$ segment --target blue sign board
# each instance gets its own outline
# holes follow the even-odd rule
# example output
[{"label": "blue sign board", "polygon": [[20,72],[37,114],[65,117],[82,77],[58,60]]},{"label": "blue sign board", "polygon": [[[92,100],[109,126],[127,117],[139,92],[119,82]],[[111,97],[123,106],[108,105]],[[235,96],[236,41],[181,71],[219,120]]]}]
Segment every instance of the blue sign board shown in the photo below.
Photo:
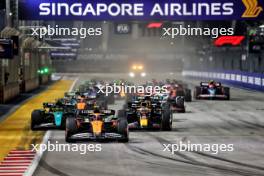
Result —
[{"label": "blue sign board", "polygon": [[51,51],[50,53],[51,59],[76,59],[77,57],[77,53],[75,52],[68,51],[70,52],[62,51]]},{"label": "blue sign board", "polygon": [[122,0],[50,0],[19,0],[19,17],[23,20],[127,20],[185,20],[235,20],[264,19],[264,0],[143,0],[134,0],[130,1]]},{"label": "blue sign board", "polygon": [[12,59],[14,54],[13,51],[13,40],[9,39],[0,39],[0,59]]}]

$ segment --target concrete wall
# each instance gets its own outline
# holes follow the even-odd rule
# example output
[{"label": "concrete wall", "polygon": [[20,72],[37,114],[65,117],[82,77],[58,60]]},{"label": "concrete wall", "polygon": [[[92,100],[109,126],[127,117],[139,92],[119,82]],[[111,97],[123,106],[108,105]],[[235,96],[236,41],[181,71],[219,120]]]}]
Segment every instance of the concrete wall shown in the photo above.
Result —
[{"label": "concrete wall", "polygon": [[39,69],[44,68],[49,68],[49,73],[45,74],[41,74],[37,75],[39,76],[39,83],[42,84],[47,84],[50,80],[50,76],[52,73],[53,72],[52,67],[52,62],[48,51],[40,51],[39,54]]},{"label": "concrete wall", "polygon": [[187,58],[184,67],[183,75],[201,80],[207,81],[211,79],[220,81],[224,83],[242,88],[254,89],[255,90],[264,91],[264,51],[259,54],[247,54],[247,52],[241,48],[230,49],[218,48],[209,53],[206,53],[202,55],[197,55],[200,57],[191,57]]},{"label": "concrete wall", "polygon": [[212,51],[213,52],[207,53],[203,55],[194,55],[191,57],[186,58],[186,62],[184,64],[184,70],[199,70],[203,71],[214,70],[225,70],[244,71],[252,73],[264,73],[264,50],[262,53],[258,54],[247,54],[247,52],[241,48],[227,49],[221,48],[217,48]]},{"label": "concrete wall", "polygon": [[21,52],[22,58],[21,56],[22,61],[23,75],[23,82],[21,91],[23,92],[27,92],[32,90],[38,87],[39,86],[38,71],[37,73],[38,69],[39,57],[37,52],[32,49],[22,49],[22,54]]}]

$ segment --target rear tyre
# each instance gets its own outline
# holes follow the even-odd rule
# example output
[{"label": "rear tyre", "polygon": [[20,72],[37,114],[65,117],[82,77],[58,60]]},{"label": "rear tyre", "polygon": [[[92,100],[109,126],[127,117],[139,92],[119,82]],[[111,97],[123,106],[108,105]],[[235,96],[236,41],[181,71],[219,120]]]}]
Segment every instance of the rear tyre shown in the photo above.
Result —
[{"label": "rear tyre", "polygon": [[61,124],[60,129],[65,130],[66,128],[66,119],[68,118],[72,118],[73,115],[71,114],[64,114],[62,118],[62,120]]},{"label": "rear tyre", "polygon": [[187,102],[191,102],[192,100],[191,90],[190,89],[186,89],[185,92],[185,101]]},{"label": "rear tyre", "polygon": [[201,89],[198,85],[197,87],[195,87],[194,93],[194,97],[197,99],[199,99],[199,95],[201,94]]},{"label": "rear tyre", "polygon": [[230,88],[228,87],[224,87],[224,94],[228,97],[225,99],[230,100]]},{"label": "rear tyre", "polygon": [[119,120],[118,127],[118,133],[123,136],[122,137],[121,139],[118,139],[118,143],[119,142],[127,143],[129,140],[129,134],[128,123],[126,119],[122,118]]},{"label": "rear tyre", "polygon": [[125,110],[118,110],[118,119],[122,119],[127,120],[126,115],[126,114]]},{"label": "rear tyre", "polygon": [[119,121],[118,125],[118,129],[117,129],[119,134],[122,135],[122,138],[117,140],[119,141],[117,142],[123,142],[125,143],[129,141],[129,134],[128,123],[126,117],[125,111],[123,110],[119,110],[118,113],[118,117]]},{"label": "rear tyre", "polygon": [[31,114],[31,129],[32,131],[35,130],[35,126],[38,125],[40,125],[42,122],[42,114],[41,110],[34,110]]},{"label": "rear tyre", "polygon": [[180,113],[185,113],[185,98],[181,97],[176,97],[176,106],[179,108],[181,109],[176,111]]},{"label": "rear tyre", "polygon": [[63,115],[60,128],[61,130],[65,130],[66,124],[66,117],[67,116]]},{"label": "rear tyre", "polygon": [[165,105],[163,110],[162,117],[161,126],[161,130],[166,131],[171,131],[172,129],[172,114],[169,106],[167,105]]},{"label": "rear tyre", "polygon": [[70,137],[75,134],[77,131],[77,125],[75,119],[75,118],[70,117],[66,119],[66,124],[65,137],[65,141],[69,143],[74,142],[76,141]]}]

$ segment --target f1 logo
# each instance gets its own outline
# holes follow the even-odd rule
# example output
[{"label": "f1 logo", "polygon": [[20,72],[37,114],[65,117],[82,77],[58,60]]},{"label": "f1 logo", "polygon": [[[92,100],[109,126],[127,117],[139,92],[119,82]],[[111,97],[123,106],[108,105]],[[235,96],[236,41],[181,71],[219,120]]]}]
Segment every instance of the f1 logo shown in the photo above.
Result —
[{"label": "f1 logo", "polygon": [[258,17],[259,15],[263,10],[264,9],[260,6],[258,6],[258,1],[256,0],[242,0],[243,4],[245,5],[246,9],[242,16],[244,18],[251,18]]},{"label": "f1 logo", "polygon": [[236,46],[240,45],[245,38],[244,36],[221,36],[215,40],[214,45],[220,47],[218,46],[229,45]]}]

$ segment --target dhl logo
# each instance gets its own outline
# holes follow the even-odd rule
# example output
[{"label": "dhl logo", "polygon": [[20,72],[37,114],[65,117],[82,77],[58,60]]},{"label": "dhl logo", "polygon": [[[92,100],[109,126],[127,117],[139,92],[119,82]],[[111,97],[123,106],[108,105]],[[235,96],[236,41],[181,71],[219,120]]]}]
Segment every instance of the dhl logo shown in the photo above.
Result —
[{"label": "dhl logo", "polygon": [[264,9],[260,6],[258,6],[258,1],[256,0],[242,0],[243,4],[245,5],[246,9],[242,16],[244,18],[251,18],[258,17],[259,15],[263,10]]}]

